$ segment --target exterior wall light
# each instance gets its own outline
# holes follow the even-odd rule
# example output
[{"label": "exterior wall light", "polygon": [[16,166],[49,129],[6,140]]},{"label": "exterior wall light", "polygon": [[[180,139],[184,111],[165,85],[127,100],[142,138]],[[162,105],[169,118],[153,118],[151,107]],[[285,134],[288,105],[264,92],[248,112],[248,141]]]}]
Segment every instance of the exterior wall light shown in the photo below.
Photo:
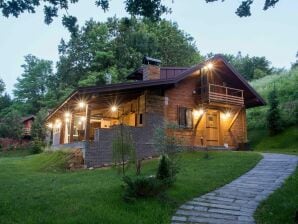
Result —
[{"label": "exterior wall light", "polygon": [[71,113],[69,112],[65,112],[64,115],[65,118],[69,118],[71,115]]},{"label": "exterior wall light", "polygon": [[83,122],[86,120],[86,117],[82,116],[81,118],[80,116],[80,121]]},{"label": "exterior wall light", "polygon": [[200,110],[194,110],[193,112],[193,116],[196,118],[200,117],[204,112],[203,109],[198,109]]},{"label": "exterior wall light", "polygon": [[223,118],[226,119],[230,118],[231,116],[231,112],[226,112],[223,114]]},{"label": "exterior wall light", "polygon": [[83,101],[80,101],[78,104],[78,105],[80,108],[84,108],[86,105],[87,104]]},{"label": "exterior wall light", "polygon": [[55,126],[56,128],[60,128],[62,124],[61,120],[57,119],[55,122]]},{"label": "exterior wall light", "polygon": [[118,109],[118,107],[114,105],[111,107],[111,111],[114,112],[116,112]]},{"label": "exterior wall light", "polygon": [[204,69],[212,70],[214,66],[212,62],[208,62],[204,67]]},{"label": "exterior wall light", "polygon": [[47,126],[50,130],[51,129],[53,128],[53,124],[52,123],[48,123]]}]

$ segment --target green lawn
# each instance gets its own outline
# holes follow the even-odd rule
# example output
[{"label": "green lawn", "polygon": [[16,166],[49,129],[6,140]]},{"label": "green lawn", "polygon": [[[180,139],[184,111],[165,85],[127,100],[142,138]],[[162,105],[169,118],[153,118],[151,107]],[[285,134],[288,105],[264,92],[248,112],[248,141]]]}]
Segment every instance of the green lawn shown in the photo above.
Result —
[{"label": "green lawn", "polygon": [[[167,199],[147,199],[139,200],[133,203],[127,203],[122,200],[122,193],[121,180],[113,169],[82,170],[75,172],[53,172],[45,171],[45,166],[58,159],[45,153],[38,155],[22,157],[10,157],[0,158],[0,200],[0,217],[1,223],[120,223],[169,223],[171,215],[180,204],[194,197],[213,190],[229,182],[255,166],[262,156],[256,153],[234,152],[210,152],[211,159],[203,159],[203,153],[194,152],[192,153],[184,153],[181,160],[182,168],[175,184],[167,193]],[[157,163],[156,159],[144,164],[143,173],[148,174],[155,174]]]},{"label": "green lawn", "polygon": [[267,130],[266,129],[258,130],[250,130],[248,131],[250,144],[252,149],[256,151],[265,152],[281,153],[294,154],[298,154],[298,127],[294,126],[286,129],[281,133],[275,136],[268,136]]},{"label": "green lawn", "polygon": [[30,154],[30,151],[28,150],[18,150],[2,151],[0,148],[0,158],[7,157],[19,157],[26,156]]},{"label": "green lawn", "polygon": [[298,170],[292,175],[292,176],[288,178],[284,185],[275,192],[266,200],[259,206],[255,214],[255,218],[257,223],[264,224],[295,224],[294,218],[295,216],[295,212],[298,212],[298,194],[297,190],[298,182]]}]

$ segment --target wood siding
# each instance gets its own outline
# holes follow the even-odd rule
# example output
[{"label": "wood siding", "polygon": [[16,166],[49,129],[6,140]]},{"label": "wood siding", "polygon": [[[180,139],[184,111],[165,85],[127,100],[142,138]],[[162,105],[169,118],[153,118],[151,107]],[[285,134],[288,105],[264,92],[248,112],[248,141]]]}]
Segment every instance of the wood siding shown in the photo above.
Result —
[{"label": "wood siding", "polygon": [[[165,118],[168,122],[178,124],[178,108],[181,107],[192,108],[193,110],[198,109],[203,106],[204,110],[204,113],[198,117],[193,117],[193,128],[181,128],[175,132],[175,135],[181,138],[185,145],[194,146],[222,146],[226,144],[230,147],[237,147],[239,143],[247,142],[246,117],[245,107],[226,104],[217,104],[207,103],[201,104],[200,97],[195,91],[200,83],[200,74],[194,74],[180,82],[173,88],[166,90],[165,97],[168,104],[164,106]],[[218,84],[223,81],[216,76],[212,76],[212,82]],[[225,114],[228,110],[231,116],[226,119]],[[210,127],[210,122],[214,122],[216,123],[214,127]],[[211,120],[213,115],[214,121],[207,120],[209,116]]]}]

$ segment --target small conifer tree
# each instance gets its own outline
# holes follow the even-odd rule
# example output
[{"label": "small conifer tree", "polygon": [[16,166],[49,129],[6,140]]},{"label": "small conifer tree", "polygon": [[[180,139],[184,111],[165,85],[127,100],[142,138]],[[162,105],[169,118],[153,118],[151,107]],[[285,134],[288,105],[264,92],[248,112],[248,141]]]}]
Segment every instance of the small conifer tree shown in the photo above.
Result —
[{"label": "small conifer tree", "polygon": [[267,114],[267,124],[270,136],[271,135],[275,135],[279,133],[282,129],[282,124],[281,115],[279,107],[279,104],[277,96],[277,92],[275,86],[274,86],[273,90],[270,92],[268,97],[269,107]]}]

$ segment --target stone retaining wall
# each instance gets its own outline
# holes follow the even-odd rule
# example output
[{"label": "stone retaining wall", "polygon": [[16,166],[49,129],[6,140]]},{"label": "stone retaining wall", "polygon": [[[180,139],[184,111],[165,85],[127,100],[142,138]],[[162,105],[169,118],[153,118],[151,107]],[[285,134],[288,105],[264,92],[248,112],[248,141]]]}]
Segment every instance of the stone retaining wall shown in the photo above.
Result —
[{"label": "stone retaining wall", "polygon": [[[97,167],[111,164],[112,160],[112,143],[116,136],[118,127],[113,127],[109,129],[97,129],[95,135],[95,141],[86,145],[85,154],[85,164],[89,167]],[[163,124],[163,119],[162,115],[158,115],[153,113],[146,113],[144,117],[144,127],[132,127],[126,126],[127,131],[131,134],[133,143],[134,143],[136,150],[138,159],[142,159],[153,156],[157,155],[153,145],[153,138],[154,132],[158,124],[161,125]]]}]

